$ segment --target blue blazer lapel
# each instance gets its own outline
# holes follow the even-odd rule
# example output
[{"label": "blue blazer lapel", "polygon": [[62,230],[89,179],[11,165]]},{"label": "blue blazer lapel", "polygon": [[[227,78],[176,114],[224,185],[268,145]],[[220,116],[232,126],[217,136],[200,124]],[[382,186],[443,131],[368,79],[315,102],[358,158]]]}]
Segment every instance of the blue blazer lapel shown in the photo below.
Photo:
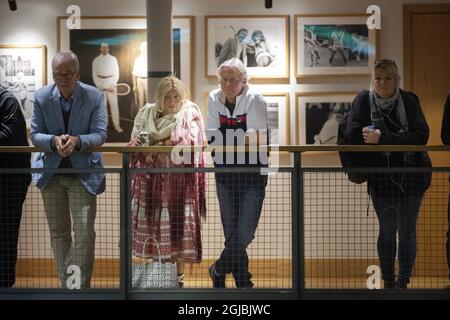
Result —
[{"label": "blue blazer lapel", "polygon": [[60,133],[59,131],[58,135],[64,134],[65,132],[65,128],[63,116],[60,102],[58,94],[57,95],[58,91],[56,85],[52,91],[52,92],[49,105],[50,109],[49,111],[53,113],[59,128]]}]

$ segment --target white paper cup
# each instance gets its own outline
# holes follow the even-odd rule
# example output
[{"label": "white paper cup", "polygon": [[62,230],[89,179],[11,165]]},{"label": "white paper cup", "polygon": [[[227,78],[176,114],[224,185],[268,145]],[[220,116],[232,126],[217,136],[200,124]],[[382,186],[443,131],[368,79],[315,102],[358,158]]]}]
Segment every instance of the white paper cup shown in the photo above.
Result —
[{"label": "white paper cup", "polygon": [[144,146],[149,146],[149,143],[150,133],[145,131],[141,131],[139,134],[139,138],[141,142],[141,145]]}]

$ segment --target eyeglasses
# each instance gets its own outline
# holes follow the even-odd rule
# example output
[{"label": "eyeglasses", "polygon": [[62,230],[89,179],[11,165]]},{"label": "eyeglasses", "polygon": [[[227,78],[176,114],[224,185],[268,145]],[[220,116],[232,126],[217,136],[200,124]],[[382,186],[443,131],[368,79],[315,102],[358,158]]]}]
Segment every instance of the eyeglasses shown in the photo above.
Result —
[{"label": "eyeglasses", "polygon": [[53,73],[54,80],[60,81],[64,79],[69,80],[71,80],[73,77],[77,72],[75,70],[74,72],[62,73]]},{"label": "eyeglasses", "polygon": [[378,59],[374,61],[374,64],[375,66],[380,65],[394,65],[397,69],[397,66],[395,60],[389,59]]}]

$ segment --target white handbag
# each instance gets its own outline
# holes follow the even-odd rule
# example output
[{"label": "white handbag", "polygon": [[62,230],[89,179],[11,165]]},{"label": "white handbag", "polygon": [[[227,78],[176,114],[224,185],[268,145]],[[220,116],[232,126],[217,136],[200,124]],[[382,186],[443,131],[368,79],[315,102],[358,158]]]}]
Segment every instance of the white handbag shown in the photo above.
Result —
[{"label": "white handbag", "polygon": [[[162,263],[160,248],[158,242],[155,240],[158,253],[158,261],[132,265],[132,288],[179,288],[179,282],[176,263],[172,263],[168,262]],[[143,249],[145,253],[145,247],[148,241],[154,238],[150,237],[145,240]]]}]

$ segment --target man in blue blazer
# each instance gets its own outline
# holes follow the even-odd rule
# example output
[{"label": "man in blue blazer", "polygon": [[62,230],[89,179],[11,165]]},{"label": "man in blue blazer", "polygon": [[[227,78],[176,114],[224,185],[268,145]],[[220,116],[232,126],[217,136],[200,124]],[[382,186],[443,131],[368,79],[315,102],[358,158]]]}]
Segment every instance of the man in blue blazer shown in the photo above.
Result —
[{"label": "man in blue blazer", "polygon": [[[101,153],[83,151],[92,146],[100,146],[106,141],[107,131],[107,120],[102,92],[94,87],[79,82],[79,60],[73,52],[60,52],[53,58],[52,65],[54,84],[43,87],[36,92],[34,109],[31,120],[31,137],[33,144],[48,151],[36,154],[33,162],[33,168],[63,168],[72,169],[103,168]],[[51,171],[33,174],[33,180],[41,191],[51,237],[51,243],[57,266],[58,275],[64,288],[79,289],[89,288],[93,267],[95,248],[95,235],[94,224],[96,213],[96,196],[105,190],[105,173],[55,173]],[[75,236],[72,240],[72,230]]]}]

